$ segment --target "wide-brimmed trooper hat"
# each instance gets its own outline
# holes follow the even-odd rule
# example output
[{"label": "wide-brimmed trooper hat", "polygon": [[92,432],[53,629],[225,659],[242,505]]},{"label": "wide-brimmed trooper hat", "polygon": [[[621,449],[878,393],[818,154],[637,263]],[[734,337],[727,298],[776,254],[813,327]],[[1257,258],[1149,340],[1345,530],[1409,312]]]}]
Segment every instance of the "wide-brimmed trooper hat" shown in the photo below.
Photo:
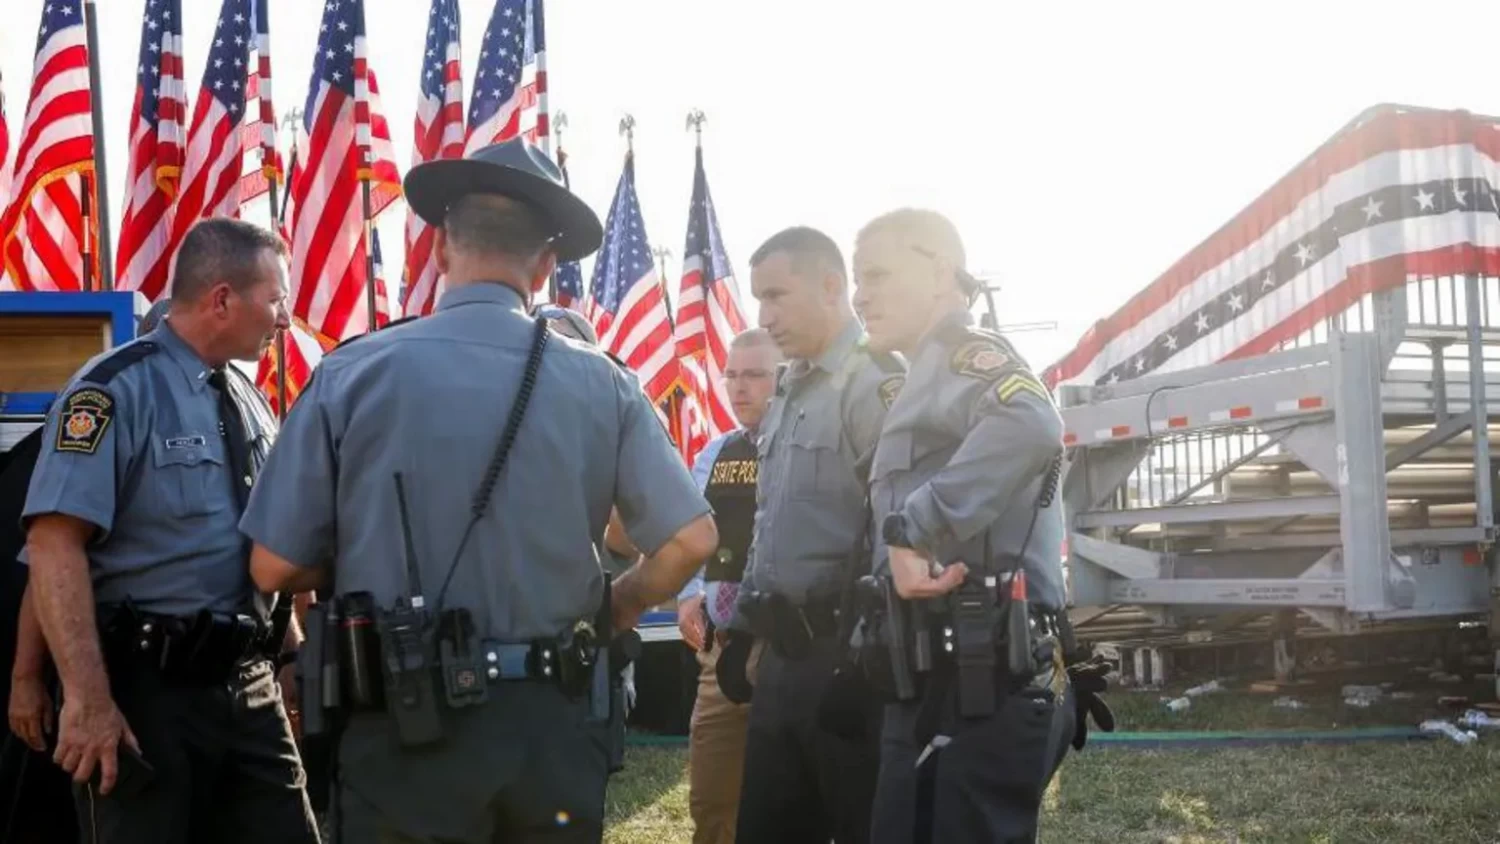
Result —
[{"label": "wide-brimmed trooper hat", "polygon": [[553,231],[551,245],[560,262],[578,260],[596,251],[602,240],[602,225],[593,210],[566,187],[559,167],[536,146],[519,137],[482,148],[462,159],[440,159],[416,165],[405,176],[403,187],[409,208],[430,225],[442,227],[448,208],[459,198],[472,194],[497,194],[524,203],[541,214]]}]

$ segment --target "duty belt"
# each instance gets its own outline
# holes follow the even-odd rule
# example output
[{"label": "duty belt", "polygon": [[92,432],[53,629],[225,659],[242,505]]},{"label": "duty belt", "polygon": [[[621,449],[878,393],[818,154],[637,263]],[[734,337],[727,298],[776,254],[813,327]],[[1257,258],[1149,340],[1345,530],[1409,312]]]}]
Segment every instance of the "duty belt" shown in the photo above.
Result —
[{"label": "duty belt", "polygon": [[225,683],[244,663],[273,658],[281,643],[270,641],[271,626],[249,615],[204,610],[192,616],[174,616],[140,611],[128,606],[100,606],[101,639],[115,663],[151,667],[165,679],[191,685]]},{"label": "duty belt", "polygon": [[742,606],[755,634],[770,641],[774,648],[784,657],[795,660],[805,658],[809,652],[813,641],[837,636],[839,626],[839,604],[837,598],[811,598],[802,605],[793,604],[786,596],[778,593],[751,592]]}]

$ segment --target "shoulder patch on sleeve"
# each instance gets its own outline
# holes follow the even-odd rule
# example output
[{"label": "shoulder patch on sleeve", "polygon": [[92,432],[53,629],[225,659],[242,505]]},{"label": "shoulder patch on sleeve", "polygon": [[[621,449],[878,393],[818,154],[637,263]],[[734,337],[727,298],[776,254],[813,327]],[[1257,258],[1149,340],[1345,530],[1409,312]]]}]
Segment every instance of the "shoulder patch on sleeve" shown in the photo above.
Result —
[{"label": "shoulder patch on sleeve", "polygon": [[114,415],[114,400],[104,391],[92,386],[85,386],[76,389],[65,398],[59,411],[55,450],[93,455],[96,451]]},{"label": "shoulder patch on sleeve", "polygon": [[878,390],[880,398],[884,406],[889,410],[904,385],[905,375],[895,375],[887,378],[880,383]]},{"label": "shoulder patch on sleeve", "polygon": [[995,389],[996,398],[1003,404],[1008,403],[1017,395],[1023,392],[1029,393],[1049,404],[1053,401],[1050,395],[1039,381],[1027,371],[1017,371],[1000,380]]},{"label": "shoulder patch on sleeve", "polygon": [[986,339],[975,339],[964,343],[956,348],[950,360],[950,366],[955,373],[985,380],[994,380],[1007,372],[1017,369],[1022,365],[1013,356],[1005,351],[994,341]]},{"label": "shoulder patch on sleeve", "polygon": [[103,385],[107,385],[115,377],[126,369],[158,351],[160,347],[153,341],[146,340],[129,344],[121,347],[97,363],[83,375],[80,381]]}]

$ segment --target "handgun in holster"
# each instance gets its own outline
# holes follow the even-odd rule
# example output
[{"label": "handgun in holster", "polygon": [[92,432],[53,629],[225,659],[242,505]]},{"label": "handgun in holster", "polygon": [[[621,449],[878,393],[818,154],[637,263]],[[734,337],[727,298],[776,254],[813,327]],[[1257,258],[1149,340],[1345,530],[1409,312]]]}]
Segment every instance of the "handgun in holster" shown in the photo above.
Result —
[{"label": "handgun in holster", "polygon": [[296,671],[301,707],[301,734],[299,738],[299,754],[306,772],[306,790],[313,809],[319,812],[326,811],[331,804],[337,743],[343,723],[339,645],[339,615],[330,590],[325,590],[304,616],[304,640],[296,655]]},{"label": "handgun in holster", "polygon": [[627,667],[640,657],[642,643],[638,632],[631,630],[619,635],[613,634],[612,591],[612,575],[605,572],[603,596],[594,627],[600,632],[599,657],[594,666],[591,706],[593,717],[608,722],[608,772],[615,773],[624,768],[626,712],[624,673]]},{"label": "handgun in holster", "polygon": [[907,607],[896,593],[889,577],[865,576],[858,583],[864,617],[873,622],[865,632],[873,641],[867,641],[867,648],[884,650],[884,659],[874,658],[868,668],[870,682],[894,701],[907,701],[916,698],[915,678],[911,659],[913,643],[907,617]]}]

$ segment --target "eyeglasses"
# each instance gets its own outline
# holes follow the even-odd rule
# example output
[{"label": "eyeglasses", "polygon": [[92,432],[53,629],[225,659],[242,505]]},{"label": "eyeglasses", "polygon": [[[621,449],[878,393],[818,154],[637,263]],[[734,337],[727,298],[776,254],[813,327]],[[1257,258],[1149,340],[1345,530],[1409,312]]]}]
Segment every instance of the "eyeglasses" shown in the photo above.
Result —
[{"label": "eyeglasses", "polygon": [[772,377],[773,371],[762,369],[747,369],[745,370],[737,370],[726,372],[723,377],[726,382],[730,382],[742,380],[757,380],[766,379]]}]

